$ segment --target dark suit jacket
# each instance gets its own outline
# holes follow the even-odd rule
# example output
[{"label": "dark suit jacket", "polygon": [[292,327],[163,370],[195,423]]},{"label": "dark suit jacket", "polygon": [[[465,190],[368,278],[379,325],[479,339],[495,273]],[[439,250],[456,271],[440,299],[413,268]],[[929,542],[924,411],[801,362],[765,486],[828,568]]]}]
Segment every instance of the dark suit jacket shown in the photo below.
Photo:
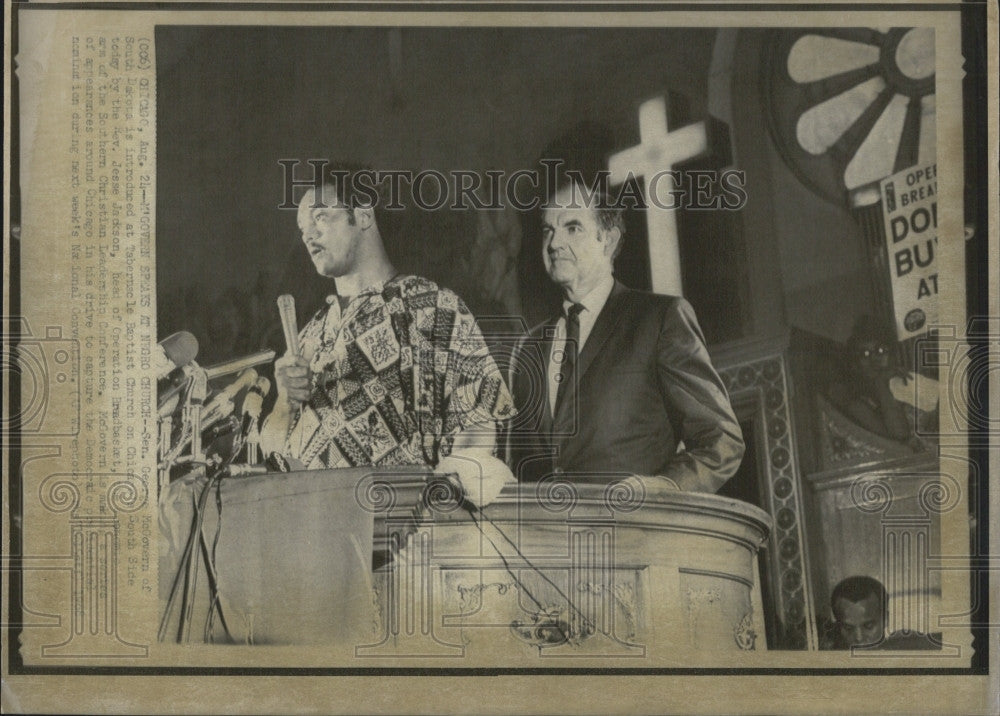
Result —
[{"label": "dark suit jacket", "polygon": [[[635,291],[616,283],[576,362],[576,401],[563,400],[552,417],[548,394],[547,364],[558,316],[536,328],[520,343],[512,361],[511,383],[518,412],[508,435],[508,454],[514,474],[522,481],[540,480],[555,471],[575,479],[611,480],[630,474],[668,476],[683,490],[714,492],[737,471],[745,449],[742,436],[723,384],[712,366],[692,308],[684,299]],[[683,439],[684,450],[676,450]]]}]

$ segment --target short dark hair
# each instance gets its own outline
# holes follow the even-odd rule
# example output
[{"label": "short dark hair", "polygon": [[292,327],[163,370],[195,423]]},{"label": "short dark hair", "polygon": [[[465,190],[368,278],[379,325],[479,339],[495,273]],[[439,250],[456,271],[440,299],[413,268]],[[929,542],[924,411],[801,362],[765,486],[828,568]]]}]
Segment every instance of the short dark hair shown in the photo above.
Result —
[{"label": "short dark hair", "polygon": [[888,608],[888,593],[880,581],[868,576],[856,575],[844,579],[837,584],[832,591],[830,601],[835,617],[837,616],[836,605],[841,598],[853,603],[857,603],[872,596],[876,597],[881,606],[883,621],[886,617]]},{"label": "short dark hair", "polygon": [[[339,161],[326,163],[316,185],[322,190],[317,198],[324,197],[329,198],[328,194],[331,190],[340,206],[350,209],[367,208],[372,209],[377,224],[382,228],[383,222],[385,198],[384,187],[376,182],[377,174],[374,170],[360,163]],[[354,222],[353,212],[350,221]]]}]

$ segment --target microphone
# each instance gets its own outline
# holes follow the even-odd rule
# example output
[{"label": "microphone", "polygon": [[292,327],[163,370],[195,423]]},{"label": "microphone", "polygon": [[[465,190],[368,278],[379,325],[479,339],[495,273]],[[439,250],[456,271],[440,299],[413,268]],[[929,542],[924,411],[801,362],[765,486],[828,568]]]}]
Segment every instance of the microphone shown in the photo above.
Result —
[{"label": "microphone", "polygon": [[222,463],[228,462],[235,458],[243,447],[243,437],[240,431],[239,422],[235,416],[229,415],[226,419],[207,430],[203,430],[202,439],[206,460]]},{"label": "microphone", "polygon": [[177,388],[172,390],[171,394],[160,399],[158,406],[158,419],[165,419],[171,416],[179,406],[180,402],[180,389],[182,384],[178,384]]},{"label": "microphone", "polygon": [[264,364],[272,362],[276,355],[274,350],[262,350],[255,353],[239,358],[229,360],[206,367],[205,372],[210,380],[225,375],[233,373],[239,373],[248,369]]},{"label": "microphone", "polygon": [[208,395],[209,390],[208,385],[208,380],[203,369],[195,363],[193,361],[189,369],[190,379],[190,385],[185,399],[186,403],[202,406]]},{"label": "microphone", "polygon": [[295,304],[293,296],[289,294],[283,294],[277,298],[278,309],[288,351],[293,354],[299,354],[297,322],[295,310]]},{"label": "microphone", "polygon": [[[299,344],[294,299],[290,294],[282,294],[277,299],[279,314],[285,338],[288,354],[299,356]],[[301,419],[302,413],[302,404],[297,404],[293,410]],[[301,420],[297,420],[297,429],[302,430]]]},{"label": "microphone", "polygon": [[263,402],[270,390],[271,386],[271,381],[266,377],[261,376],[257,379],[244,398],[241,411],[243,418],[242,425],[243,433],[247,434],[251,426],[255,424],[260,417],[263,406]]},{"label": "microphone", "polygon": [[268,468],[270,472],[289,472],[291,468],[288,462],[282,454],[278,452],[272,452],[265,458],[265,464]]},{"label": "microphone", "polygon": [[198,351],[198,341],[189,331],[179,331],[160,341],[154,351],[153,361],[158,383],[158,412],[161,418],[172,413],[177,403],[171,403],[172,399],[177,396],[186,384],[191,373],[186,369],[193,363]]},{"label": "microphone", "polygon": [[186,366],[197,357],[199,349],[198,341],[193,334],[187,331],[179,331],[168,336],[158,343],[158,351],[154,351],[153,361],[157,372],[158,381],[166,378],[176,371]]},{"label": "microphone", "polygon": [[[204,376],[204,371],[193,359],[189,364],[172,372],[168,387],[160,391],[158,403],[158,418],[165,418],[169,416],[183,403],[189,399],[191,386],[196,379]],[[203,398],[208,396],[207,381]]]},{"label": "microphone", "polygon": [[246,442],[247,448],[246,452],[247,462],[251,464],[257,463],[259,459],[259,450],[260,436],[258,428],[258,423],[263,407],[263,401],[270,389],[270,379],[260,376],[244,397],[242,408],[242,419],[240,429],[240,435]]},{"label": "microphone", "polygon": [[173,363],[167,355],[162,345],[158,344],[152,349],[151,361],[156,377],[157,381],[163,380],[174,370],[179,367]]},{"label": "microphone", "polygon": [[186,426],[190,426],[191,432],[191,457],[196,461],[204,460],[201,437],[203,405],[208,393],[208,386],[207,377],[202,369],[195,362],[190,367],[191,375],[183,405],[182,414]]},{"label": "microphone", "polygon": [[262,475],[268,473],[270,469],[265,465],[237,464],[231,464],[226,467],[226,476],[233,478],[255,475]]},{"label": "microphone", "polygon": [[245,388],[249,387],[259,378],[255,369],[249,368],[240,374],[237,379],[216,394],[209,403],[206,408],[204,420],[204,425],[209,425],[232,411],[232,402],[236,395]]},{"label": "microphone", "polygon": [[273,451],[265,460],[263,464],[231,464],[227,466],[226,473],[228,477],[240,477],[279,472],[290,472],[290,466],[283,456],[279,453]]}]

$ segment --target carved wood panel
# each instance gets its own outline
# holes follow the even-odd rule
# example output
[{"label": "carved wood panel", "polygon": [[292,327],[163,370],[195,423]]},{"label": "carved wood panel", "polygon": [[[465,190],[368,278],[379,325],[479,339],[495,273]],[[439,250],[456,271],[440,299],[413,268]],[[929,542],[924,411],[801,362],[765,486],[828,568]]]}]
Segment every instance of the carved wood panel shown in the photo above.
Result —
[{"label": "carved wood panel", "polygon": [[779,621],[779,642],[770,648],[803,649],[818,649],[818,641],[815,626],[813,597],[807,576],[809,572],[805,537],[802,480],[795,451],[795,439],[791,409],[788,369],[782,347],[776,347],[771,354],[726,364],[719,371],[734,404],[751,402],[757,412],[761,428],[759,438],[763,453],[760,481],[762,505],[775,521],[767,546],[767,554],[770,589],[777,613],[773,617]]}]

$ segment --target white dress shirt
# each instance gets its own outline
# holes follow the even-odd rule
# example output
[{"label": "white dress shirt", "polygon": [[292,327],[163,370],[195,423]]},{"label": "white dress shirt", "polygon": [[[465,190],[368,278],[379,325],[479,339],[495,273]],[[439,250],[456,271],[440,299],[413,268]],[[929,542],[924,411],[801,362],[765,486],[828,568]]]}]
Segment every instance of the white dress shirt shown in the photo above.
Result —
[{"label": "white dress shirt", "polygon": [[[577,302],[584,306],[579,315],[580,330],[579,335],[578,356],[582,351],[584,346],[602,309],[607,301],[614,286],[614,276],[609,274]],[[559,377],[565,354],[567,329],[565,316],[574,302],[564,299],[563,306],[563,315],[558,319],[550,353],[548,371],[548,387],[550,412],[554,415],[559,383]]]}]

